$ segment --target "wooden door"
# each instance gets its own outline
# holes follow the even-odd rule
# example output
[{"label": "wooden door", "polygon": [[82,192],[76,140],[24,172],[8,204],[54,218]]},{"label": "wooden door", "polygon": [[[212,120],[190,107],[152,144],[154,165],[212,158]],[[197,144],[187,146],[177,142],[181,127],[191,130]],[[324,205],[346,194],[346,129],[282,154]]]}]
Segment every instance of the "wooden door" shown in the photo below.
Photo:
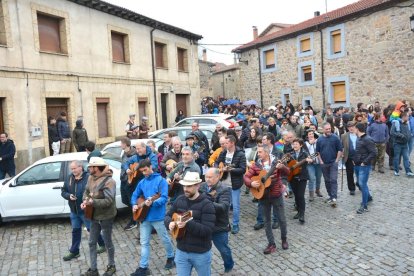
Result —
[{"label": "wooden door", "polygon": [[162,121],[162,128],[168,128],[168,123],[167,119],[168,119],[167,115],[168,109],[167,111],[168,94],[161,94],[161,103]]},{"label": "wooden door", "polygon": [[66,98],[46,98],[46,103],[47,117],[51,116],[52,117],[56,119],[58,118],[61,112],[66,112],[67,116],[67,121],[70,122],[69,118],[71,114],[68,114],[68,99]]},{"label": "wooden door", "polygon": [[189,116],[189,114],[187,112],[187,99],[188,95],[184,94],[176,94],[176,109],[177,115],[179,110],[182,110],[184,114],[185,117]]},{"label": "wooden door", "polygon": [[139,122],[141,121],[144,116],[148,117],[147,110],[147,101],[148,101],[146,97],[138,98],[138,108]]},{"label": "wooden door", "polygon": [[108,130],[108,103],[104,102],[103,103],[101,102],[102,103],[97,103],[98,131],[99,138],[106,137],[110,136],[109,135]]}]

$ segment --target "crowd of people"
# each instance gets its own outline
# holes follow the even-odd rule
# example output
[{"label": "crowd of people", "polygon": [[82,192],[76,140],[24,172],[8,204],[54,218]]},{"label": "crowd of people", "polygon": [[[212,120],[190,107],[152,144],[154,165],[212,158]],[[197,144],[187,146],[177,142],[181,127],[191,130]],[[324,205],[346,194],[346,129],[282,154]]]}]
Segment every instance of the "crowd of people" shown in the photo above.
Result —
[{"label": "crowd of people", "polygon": [[[192,123],[192,132],[182,141],[173,131],[164,135],[164,143],[156,150],[154,141],[131,143],[134,121],[129,121],[126,127],[127,136],[121,140],[122,153],[121,186],[122,201],[129,206],[129,221],[123,230],[128,231],[139,227],[139,238],[141,246],[140,260],[134,276],[149,275],[150,245],[151,233],[156,232],[164,247],[166,259],[165,269],[176,267],[178,275],[190,275],[193,267],[199,275],[210,275],[213,243],[220,253],[226,275],[237,274],[229,239],[230,233],[236,236],[241,231],[255,231],[265,228],[267,243],[264,254],[274,253],[277,247],[272,230],[280,228],[281,248],[285,250],[289,249],[285,200],[293,200],[297,213],[291,219],[297,220],[299,225],[305,225],[306,198],[311,202],[326,195],[326,205],[336,208],[338,195],[338,171],[346,169],[347,183],[350,196],[355,196],[357,187],[361,192],[361,203],[356,212],[364,215],[368,210],[368,205],[373,199],[368,183],[371,172],[385,173],[385,152],[389,155],[389,165],[396,177],[400,176],[401,160],[407,177],[414,177],[409,159],[414,141],[414,117],[409,102],[402,102],[382,108],[378,102],[373,105],[358,104],[356,109],[345,107],[328,107],[317,113],[310,107],[294,106],[288,101],[284,107],[280,104],[264,109],[253,106],[243,106],[240,102],[227,107],[211,99],[203,99],[202,108],[204,113],[220,112],[234,115],[238,124],[232,129],[227,129],[218,124],[211,140],[200,130],[197,122]],[[62,195],[71,205],[72,244],[69,254],[63,257],[66,261],[79,257],[80,229],[83,222],[90,231],[90,269],[82,275],[98,275],[96,257],[99,252],[108,251],[108,265],[104,275],[113,275],[116,270],[114,260],[114,248],[111,237],[113,221],[116,214],[114,184],[111,173],[102,158],[94,157],[89,160],[88,172],[83,172],[80,163],[75,161],[71,164],[72,175],[65,183]],[[256,224],[250,229],[241,229],[240,199],[242,193],[251,194],[257,205]],[[326,191],[321,187],[323,177]],[[92,214],[87,210],[90,206],[94,210]],[[85,220],[88,212],[91,221]],[[305,196],[308,187],[309,196]]]}]

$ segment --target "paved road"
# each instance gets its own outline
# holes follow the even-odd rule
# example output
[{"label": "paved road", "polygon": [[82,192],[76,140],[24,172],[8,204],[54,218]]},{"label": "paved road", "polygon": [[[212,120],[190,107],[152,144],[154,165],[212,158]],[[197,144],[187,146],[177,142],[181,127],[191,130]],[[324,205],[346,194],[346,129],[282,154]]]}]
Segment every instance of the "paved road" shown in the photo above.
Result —
[{"label": "paved road", "polygon": [[[396,275],[414,275],[414,207],[412,198],[414,194],[414,179],[403,176],[395,177],[389,169],[384,175],[373,171],[369,184],[374,198],[368,213],[361,215],[355,214],[361,199],[361,193],[351,196],[346,190],[346,179],[344,185],[344,191],[339,193],[338,207],[334,209],[326,205],[321,198],[307,205],[305,225],[299,225],[297,221],[292,219],[294,213],[292,198],[286,201],[286,211],[288,222],[288,240],[291,247],[286,251],[281,250],[280,242],[276,253],[264,256],[262,252],[267,244],[264,229],[255,232],[252,228],[255,222],[256,208],[250,196],[242,195],[242,207],[241,230],[238,235],[231,235],[230,243],[236,263],[237,275]],[[78,275],[88,268],[88,248],[86,231],[82,239],[81,258],[65,263],[61,257],[67,253],[71,238],[71,227],[68,219],[54,219],[52,220],[29,221],[5,224],[0,229],[0,275]],[[117,275],[128,275],[136,269],[138,263],[140,248],[137,238],[138,230],[125,231],[121,228],[126,224],[127,218],[125,214],[120,214],[116,220],[113,234],[116,252]],[[155,235],[155,240],[151,242],[152,252],[150,267],[153,275],[166,275],[175,274],[175,270],[169,271],[163,270],[166,255],[160,242]],[[215,249],[212,267],[213,276],[223,274],[223,265]],[[98,266],[101,273],[106,265],[106,252],[98,257]],[[273,230],[279,242],[280,234],[279,230]]]}]

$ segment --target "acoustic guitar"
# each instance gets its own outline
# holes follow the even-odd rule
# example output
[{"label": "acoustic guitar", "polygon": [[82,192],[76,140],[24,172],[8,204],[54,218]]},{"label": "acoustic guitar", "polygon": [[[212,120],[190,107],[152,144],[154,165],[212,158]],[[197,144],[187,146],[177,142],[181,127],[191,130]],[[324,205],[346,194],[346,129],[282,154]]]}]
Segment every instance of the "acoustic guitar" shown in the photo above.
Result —
[{"label": "acoustic guitar", "polygon": [[170,231],[173,238],[175,239],[179,239],[185,236],[185,227],[181,228],[178,227],[178,222],[187,222],[193,219],[192,215],[192,211],[191,210],[180,214],[178,213],[174,213],[172,217],[172,221],[175,222],[175,227]]},{"label": "acoustic guitar", "polygon": [[174,174],[173,180],[172,178],[169,184],[168,182],[168,195],[169,197],[173,197],[175,193],[175,186],[179,184],[179,182],[183,175],[182,174],[178,174],[177,178]]},{"label": "acoustic guitar", "polygon": [[[232,170],[233,168],[234,170],[234,166],[233,164],[225,165],[225,163],[224,162],[220,162],[218,168],[220,173],[219,175],[219,179],[222,179],[225,172],[228,172]],[[224,170],[227,168],[228,171]]]},{"label": "acoustic guitar", "polygon": [[[146,199],[142,196],[141,196],[137,199],[136,204],[137,206],[138,204],[138,209],[134,212],[133,213],[133,219],[136,221],[140,222],[144,221],[149,211],[151,206],[147,206],[145,203]],[[162,196],[161,195],[160,193],[156,193],[156,194],[148,198],[146,198],[152,202],[153,202]]]},{"label": "acoustic guitar", "polygon": [[128,184],[131,185],[134,183],[136,183],[141,176],[141,173],[139,169],[138,168],[138,163],[134,163],[130,165],[129,168],[131,171],[131,172],[128,176]]},{"label": "acoustic guitar", "polygon": [[[297,160],[293,159],[289,161],[287,165],[290,169],[290,172],[287,178],[288,181],[291,182],[295,176],[301,173],[302,169],[302,165],[307,162],[306,159],[304,159],[298,162]],[[309,156],[311,158],[317,157],[319,154],[317,153],[315,153]]]},{"label": "acoustic guitar", "polygon": [[93,205],[91,204],[87,204],[84,210],[84,217],[89,220],[92,220],[93,219],[94,209]]},{"label": "acoustic guitar", "polygon": [[169,170],[165,169],[167,170],[165,170],[167,174],[171,172],[172,170],[178,166],[178,162],[174,161],[176,160],[170,159],[166,161],[166,166],[170,166],[173,167]]},{"label": "acoustic guitar", "polygon": [[276,169],[276,165],[279,163],[283,163],[287,162],[291,158],[290,154],[285,154],[281,159],[276,162],[270,167],[269,171],[263,170],[260,171],[259,175],[251,177],[252,182],[254,181],[258,181],[260,185],[257,188],[251,187],[250,190],[254,198],[259,199],[261,199],[264,195],[265,189],[269,187],[271,184],[271,177]]}]

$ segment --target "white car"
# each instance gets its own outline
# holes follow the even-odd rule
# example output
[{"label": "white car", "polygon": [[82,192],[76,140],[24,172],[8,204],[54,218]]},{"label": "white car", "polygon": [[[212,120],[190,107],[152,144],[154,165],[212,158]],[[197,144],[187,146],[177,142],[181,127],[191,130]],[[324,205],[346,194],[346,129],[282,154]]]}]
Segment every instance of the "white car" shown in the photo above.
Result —
[{"label": "white car", "polygon": [[[102,153],[109,154],[115,157],[120,158],[122,150],[120,141],[115,141],[117,142],[113,142],[107,145],[103,148]],[[156,149],[164,142],[162,139],[152,138],[150,139],[132,139],[131,141],[131,145],[134,146],[135,146],[136,143],[140,141],[144,142],[146,145],[149,140],[153,140],[155,143]]]},{"label": "white car", "polygon": [[[151,139],[156,140],[163,139],[164,134],[165,134],[172,131],[176,133],[179,138],[180,138],[183,145],[187,144],[185,139],[192,131],[192,130],[191,126],[183,126],[181,127],[175,127],[164,129],[163,129],[149,133],[150,140]],[[199,128],[206,136],[209,143],[210,148],[212,147],[211,142],[212,137],[215,130],[215,125],[200,125]]]},{"label": "white car", "polygon": [[218,123],[219,123],[224,127],[227,129],[229,128],[233,128],[237,125],[236,124],[235,116],[227,114],[219,113],[221,114],[209,114],[193,115],[186,118],[180,121],[174,125],[174,127],[185,126],[191,126],[193,122],[198,122],[200,126],[201,125],[214,125],[214,126]]},{"label": "white car", "polygon": [[[11,178],[0,180],[0,221],[24,220],[25,219],[37,217],[45,218],[50,217],[66,217],[71,212],[67,201],[61,195],[61,189],[67,176],[71,173],[70,166],[71,161],[80,160],[84,162],[84,168],[87,169],[87,158],[88,154],[85,152],[77,152],[57,155],[44,158],[36,162],[15,176]],[[122,208],[127,207],[121,202],[120,185],[120,171],[121,163],[115,159],[103,157],[113,171],[113,178],[116,182],[116,204],[117,208]]]}]

